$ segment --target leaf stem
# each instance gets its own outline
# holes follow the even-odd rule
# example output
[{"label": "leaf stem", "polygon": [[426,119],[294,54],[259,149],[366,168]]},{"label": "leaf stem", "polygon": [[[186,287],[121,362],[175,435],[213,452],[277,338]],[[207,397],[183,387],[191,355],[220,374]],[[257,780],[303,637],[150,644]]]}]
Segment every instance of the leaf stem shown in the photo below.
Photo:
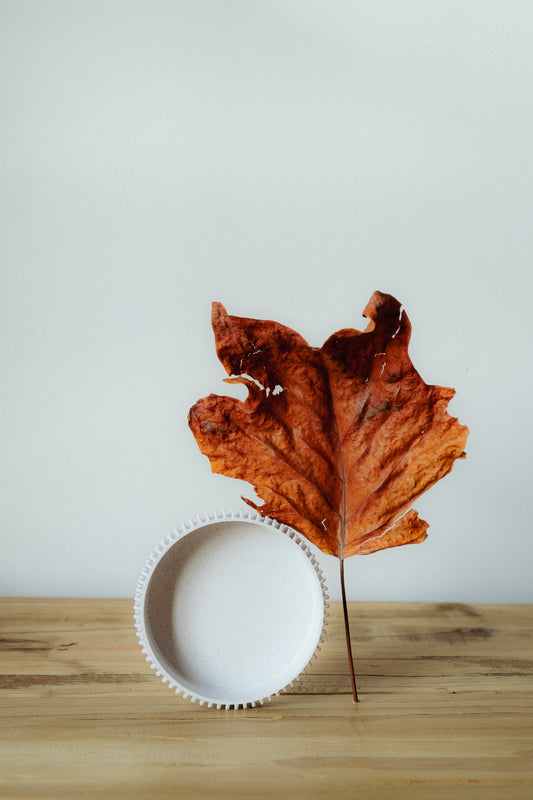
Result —
[{"label": "leaf stem", "polygon": [[353,657],[352,653],[350,632],[348,614],[344,577],[344,560],[341,556],[340,560],[340,580],[342,597],[344,620],[350,674],[352,688],[353,702],[358,703],[358,696],[355,677]]}]

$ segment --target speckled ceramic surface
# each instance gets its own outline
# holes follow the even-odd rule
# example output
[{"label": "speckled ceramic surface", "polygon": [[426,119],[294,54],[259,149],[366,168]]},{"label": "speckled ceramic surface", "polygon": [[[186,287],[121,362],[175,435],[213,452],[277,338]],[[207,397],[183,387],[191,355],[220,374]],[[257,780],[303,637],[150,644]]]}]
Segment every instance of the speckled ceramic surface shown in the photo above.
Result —
[{"label": "speckled ceramic surface", "polygon": [[322,574],[309,548],[292,529],[249,511],[229,511],[207,514],[185,524],[168,536],[153,551],[139,578],[135,601],[135,616],[138,636],[145,656],[160,677],[173,689],[194,701],[223,708],[247,707],[264,702],[290,685],[305,669],[317,650],[323,633],[327,595]]}]

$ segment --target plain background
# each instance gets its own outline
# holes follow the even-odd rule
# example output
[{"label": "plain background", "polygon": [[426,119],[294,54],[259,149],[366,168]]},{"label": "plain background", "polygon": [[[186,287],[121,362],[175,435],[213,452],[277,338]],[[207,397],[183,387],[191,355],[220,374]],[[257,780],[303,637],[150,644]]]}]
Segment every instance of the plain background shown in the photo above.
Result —
[{"label": "plain background", "polygon": [[[532,602],[531,488],[533,121],[533,5],[511,0],[367,2],[266,1],[4,0],[0,1],[2,365],[2,466],[0,592],[5,595],[131,596],[146,557],[161,537],[187,517],[211,508],[244,507],[239,497],[248,485],[212,474],[187,427],[187,409],[202,395],[230,392],[215,354],[210,324],[210,302],[220,299],[232,314],[279,320],[318,346],[336,329],[366,325],[360,314],[375,288],[396,295],[413,321],[411,357],[425,381],[457,388],[449,410],[471,428],[467,458],[415,505],[431,527],[427,542],[347,561],[348,594],[352,599],[511,602]],[[332,596],[338,596],[337,561],[321,557]]]}]

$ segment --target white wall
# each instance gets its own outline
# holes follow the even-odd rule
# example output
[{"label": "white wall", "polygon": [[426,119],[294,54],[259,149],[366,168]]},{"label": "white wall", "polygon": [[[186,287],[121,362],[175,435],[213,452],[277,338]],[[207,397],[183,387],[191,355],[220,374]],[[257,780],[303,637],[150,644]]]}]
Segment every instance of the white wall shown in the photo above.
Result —
[{"label": "white wall", "polygon": [[[431,527],[427,542],[347,562],[348,592],[353,599],[532,602],[531,484],[533,121],[533,5],[505,0],[322,2],[306,0],[175,0],[2,0],[0,31],[3,357],[0,593],[10,595],[131,596],[146,555],[165,533],[191,514],[215,507],[239,506],[243,484],[212,474],[185,421],[190,404],[207,393],[228,391],[214,351],[209,317],[211,299],[221,300],[232,314],[275,319],[296,329],[317,346],[338,328],[365,325],[360,313],[375,288],[395,294],[405,306],[414,326],[411,356],[426,382],[455,386],[458,392],[449,409],[471,428],[467,459],[416,505]],[[337,561],[322,557],[333,596],[337,595]]]}]

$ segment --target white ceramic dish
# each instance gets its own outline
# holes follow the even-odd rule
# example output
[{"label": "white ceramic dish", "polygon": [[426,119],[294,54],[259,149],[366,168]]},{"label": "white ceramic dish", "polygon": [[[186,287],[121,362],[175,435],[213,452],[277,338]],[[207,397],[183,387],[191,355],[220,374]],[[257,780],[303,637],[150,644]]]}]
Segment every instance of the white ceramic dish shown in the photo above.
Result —
[{"label": "white ceramic dish", "polygon": [[322,574],[315,559],[304,542],[292,529],[250,511],[228,511],[208,514],[190,521],[165,538],[152,553],[139,578],[135,601],[135,616],[138,637],[147,661],[168,686],[194,701],[226,708],[254,706],[287,688],[305,669],[319,647],[323,632],[327,594]]}]

